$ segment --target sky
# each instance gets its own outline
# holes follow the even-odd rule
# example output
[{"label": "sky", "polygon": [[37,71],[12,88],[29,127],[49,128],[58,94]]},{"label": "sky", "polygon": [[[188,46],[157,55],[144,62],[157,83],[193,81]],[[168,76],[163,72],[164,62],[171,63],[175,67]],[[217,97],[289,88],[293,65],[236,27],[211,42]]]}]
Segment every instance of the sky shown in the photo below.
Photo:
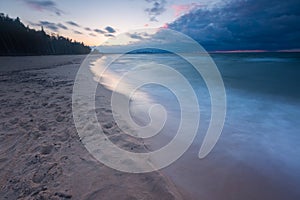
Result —
[{"label": "sky", "polygon": [[200,9],[194,10],[181,17],[170,24],[169,28],[177,30],[190,36],[197,41],[209,51],[212,50],[231,51],[238,50],[252,50],[256,51],[263,50],[271,51],[286,50],[300,50],[300,0],[228,0],[210,9]]},{"label": "sky", "polygon": [[86,1],[76,0],[0,0],[0,12],[7,14],[11,17],[19,17],[24,24],[32,28],[38,29],[42,26],[47,33],[52,34],[58,34],[84,43],[91,46],[100,45],[108,39],[113,37],[121,33],[136,29],[147,28],[157,28],[161,27],[173,29],[186,34],[196,40],[208,50],[232,51],[239,50],[296,50],[300,49],[300,0],[294,0],[186,0],[111,0],[107,1],[101,0],[90,0]]},{"label": "sky", "polygon": [[173,1],[159,0],[90,0],[86,1],[78,0],[0,0],[0,12],[7,14],[11,17],[19,17],[23,23],[33,28],[38,28],[43,27],[47,33],[58,33],[64,36],[81,41],[88,45],[98,45],[103,42],[109,37],[115,34],[125,32],[129,30],[149,27],[150,28],[157,28],[173,21],[181,15],[185,13],[193,7],[199,4],[208,5],[215,1],[203,0],[194,1],[192,0],[175,0]]}]

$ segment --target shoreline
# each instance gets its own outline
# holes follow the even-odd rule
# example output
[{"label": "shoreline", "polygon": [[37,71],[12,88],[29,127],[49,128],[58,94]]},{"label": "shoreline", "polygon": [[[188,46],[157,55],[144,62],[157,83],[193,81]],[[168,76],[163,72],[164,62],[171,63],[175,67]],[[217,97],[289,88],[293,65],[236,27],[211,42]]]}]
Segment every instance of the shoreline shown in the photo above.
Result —
[{"label": "shoreline", "polygon": [[[287,76],[294,71],[289,70],[280,75],[281,63],[272,64],[273,76],[268,76],[268,83],[255,74],[264,74],[272,65],[253,65],[249,63],[241,66],[242,62],[231,66],[231,60],[224,62],[220,69],[226,83],[229,100],[226,126],[219,141],[208,157],[200,161],[197,156],[199,149],[199,143],[194,143],[184,155],[170,166],[156,172],[141,174],[130,174],[117,171],[107,167],[100,163],[88,153],[77,134],[72,117],[72,92],[74,80],[78,67],[85,57],[75,56],[61,56],[55,61],[52,56],[46,56],[37,62],[33,62],[34,58],[29,58],[25,63],[23,58],[14,57],[5,61],[12,68],[8,69],[1,63],[0,74],[1,91],[0,100],[2,108],[0,138],[0,195],[9,199],[33,199],[38,198],[93,199],[100,197],[107,199],[119,198],[140,199],[156,199],[160,198],[171,199],[218,199],[223,198],[242,199],[265,198],[281,199],[287,196],[293,198],[300,195],[296,188],[300,179],[300,174],[296,171],[299,161],[296,156],[299,136],[294,134],[297,127],[296,119],[299,114],[299,103],[295,101],[299,95],[295,94],[287,96],[293,88],[289,91],[271,90],[276,86],[287,87],[284,81],[286,77],[295,78],[297,73],[292,76]],[[153,148],[146,140],[125,137],[113,122],[110,106],[110,97],[111,91],[103,87],[98,87],[96,111],[97,116],[107,135],[116,145],[129,151],[142,152]],[[248,79],[237,79],[241,74],[241,69],[234,70],[235,66],[247,69],[261,69],[247,76]],[[263,83],[264,87],[258,88],[253,84],[249,84],[250,78],[258,85]],[[294,69],[294,64],[290,64],[284,68]],[[195,140],[202,141],[202,134]],[[29,69],[21,70],[22,66]],[[271,98],[273,103],[268,103]],[[289,185],[283,184],[289,181]],[[217,62],[222,63],[222,59]]]}]

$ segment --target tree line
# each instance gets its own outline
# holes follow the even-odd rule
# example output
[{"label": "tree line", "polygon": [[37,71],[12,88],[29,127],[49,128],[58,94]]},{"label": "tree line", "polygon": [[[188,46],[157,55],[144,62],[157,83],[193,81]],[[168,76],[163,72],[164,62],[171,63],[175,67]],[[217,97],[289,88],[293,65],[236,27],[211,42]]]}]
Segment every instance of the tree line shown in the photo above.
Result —
[{"label": "tree line", "polygon": [[6,16],[2,13],[0,13],[0,56],[35,55],[46,55],[81,54],[88,54],[91,50],[89,46],[85,46],[84,44],[79,42],[73,41],[71,39],[56,35],[49,36],[43,29],[43,27],[39,30],[32,29],[22,23],[19,18],[13,19],[6,15]]}]

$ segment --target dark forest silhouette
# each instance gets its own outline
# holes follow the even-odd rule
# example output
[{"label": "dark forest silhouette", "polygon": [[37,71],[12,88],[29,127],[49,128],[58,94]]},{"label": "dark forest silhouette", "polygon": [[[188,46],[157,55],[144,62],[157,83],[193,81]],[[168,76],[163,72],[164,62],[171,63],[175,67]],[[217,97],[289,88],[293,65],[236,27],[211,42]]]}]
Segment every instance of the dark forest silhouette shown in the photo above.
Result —
[{"label": "dark forest silhouette", "polygon": [[0,55],[4,56],[27,55],[47,55],[70,54],[86,54],[90,53],[91,48],[83,44],[61,36],[48,36],[42,28],[38,31],[25,26],[20,20],[19,18],[13,19],[2,13],[0,15]]}]

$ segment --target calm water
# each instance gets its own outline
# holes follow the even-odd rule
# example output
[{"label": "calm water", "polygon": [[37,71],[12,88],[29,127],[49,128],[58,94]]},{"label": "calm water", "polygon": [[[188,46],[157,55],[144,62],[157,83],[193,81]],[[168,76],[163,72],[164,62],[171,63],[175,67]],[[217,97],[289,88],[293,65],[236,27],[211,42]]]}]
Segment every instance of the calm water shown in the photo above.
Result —
[{"label": "calm water", "polygon": [[[177,185],[181,187],[195,199],[300,199],[300,193],[298,189],[300,183],[300,89],[300,55],[295,53],[245,53],[241,54],[213,54],[212,56],[222,76],[226,88],[227,109],[226,120],[222,134],[217,144],[209,155],[203,159],[198,159],[198,153],[208,126],[211,114],[210,109],[211,105],[209,93],[203,80],[192,66],[184,60],[175,55],[167,54],[129,54],[121,57],[110,65],[108,70],[102,75],[101,83],[114,91],[117,87],[117,81],[124,75],[124,82],[116,91],[126,95],[134,89],[134,85],[144,79],[146,73],[147,79],[156,76],[170,80],[173,86],[183,91],[186,90],[177,79],[167,74],[151,70],[151,68],[160,64],[166,65],[176,70],[188,80],[198,98],[201,115],[198,133],[196,138],[187,152],[178,160],[170,166],[164,169],[165,173],[169,175]],[[148,110],[154,103],[163,105],[168,115],[165,126],[159,134],[145,141],[153,149],[157,149],[165,145],[174,137],[180,121],[180,107],[175,95],[168,88],[155,84],[147,84],[135,91],[130,102],[130,114],[139,125],[147,125],[150,121]],[[132,78],[126,78],[126,73],[141,65],[144,66],[138,70],[144,70],[143,75]],[[104,57],[92,68],[96,73],[102,70],[109,57]],[[201,62],[206,57],[188,55]],[[188,112],[193,112],[193,107],[188,107]]]}]

